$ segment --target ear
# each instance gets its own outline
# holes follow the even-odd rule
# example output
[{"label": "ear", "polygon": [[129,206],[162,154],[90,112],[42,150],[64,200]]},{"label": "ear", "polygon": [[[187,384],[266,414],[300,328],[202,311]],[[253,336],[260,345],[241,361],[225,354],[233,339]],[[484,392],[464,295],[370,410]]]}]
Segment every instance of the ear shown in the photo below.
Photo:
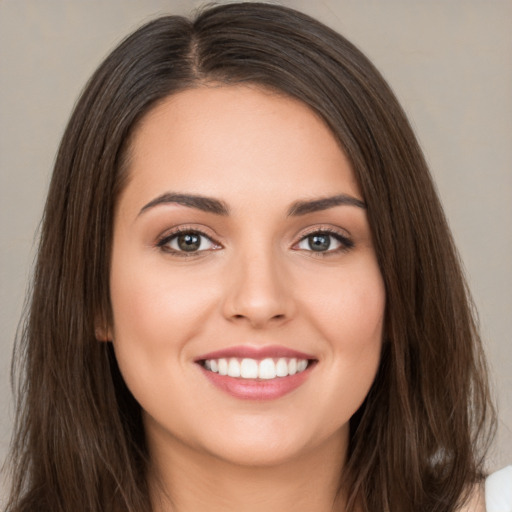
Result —
[{"label": "ear", "polygon": [[107,342],[112,341],[113,337],[112,334],[112,330],[108,324],[108,322],[104,319],[103,315],[98,315],[95,321],[95,337],[97,341],[103,342]]}]

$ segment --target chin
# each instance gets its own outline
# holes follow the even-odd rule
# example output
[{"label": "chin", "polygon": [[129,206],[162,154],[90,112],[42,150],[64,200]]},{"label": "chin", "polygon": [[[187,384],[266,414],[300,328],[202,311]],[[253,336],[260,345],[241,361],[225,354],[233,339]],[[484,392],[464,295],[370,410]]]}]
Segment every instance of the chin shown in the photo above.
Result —
[{"label": "chin", "polygon": [[312,451],[321,452],[323,446],[332,448],[338,446],[341,452],[346,443],[348,429],[341,429],[333,433],[326,432],[322,433],[301,431],[300,427],[287,426],[271,430],[268,425],[262,425],[257,431],[245,430],[245,435],[240,435],[240,431],[231,433],[231,435],[219,437],[213,435],[209,436],[203,447],[210,455],[225,462],[239,466],[268,468],[282,466],[292,462],[296,463],[302,458],[308,459]]},{"label": "chin", "polygon": [[287,443],[277,444],[270,446],[264,446],[260,443],[249,442],[242,445],[234,445],[232,444],[228,447],[215,447],[215,449],[209,448],[210,455],[229,464],[249,468],[265,468],[282,466],[296,460],[307,451],[302,447],[291,446]]}]

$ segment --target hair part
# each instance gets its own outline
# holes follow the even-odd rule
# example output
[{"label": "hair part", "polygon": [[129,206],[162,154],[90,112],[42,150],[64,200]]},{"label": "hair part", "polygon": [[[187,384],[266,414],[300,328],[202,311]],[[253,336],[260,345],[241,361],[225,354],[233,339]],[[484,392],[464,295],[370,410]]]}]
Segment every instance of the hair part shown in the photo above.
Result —
[{"label": "hair part", "polygon": [[59,148],[45,209],[29,310],[18,342],[15,364],[19,364],[18,410],[11,454],[13,487],[6,511],[121,510],[143,512],[151,509],[146,479],[148,463],[140,408],[122,380],[110,343],[96,341],[96,324],[110,325],[109,273],[114,213],[119,196],[128,180],[130,138],[143,117],[162,100],[179,91],[212,83],[257,85],[303,101],[326,122],[348,157],[366,201],[374,245],[386,290],[385,338],[379,372],[365,402],[351,420],[349,452],[340,486],[348,490],[347,510],[386,511],[405,510],[451,512],[465,499],[467,489],[483,476],[483,458],[493,424],[484,357],[470,299],[456,251],[427,166],[407,120],[391,90],[374,66],[346,39],[307,15],[282,6],[254,3],[220,5],[200,12],[194,20],[168,15],[148,23],[124,40],[107,58],[88,83],[72,115]]}]

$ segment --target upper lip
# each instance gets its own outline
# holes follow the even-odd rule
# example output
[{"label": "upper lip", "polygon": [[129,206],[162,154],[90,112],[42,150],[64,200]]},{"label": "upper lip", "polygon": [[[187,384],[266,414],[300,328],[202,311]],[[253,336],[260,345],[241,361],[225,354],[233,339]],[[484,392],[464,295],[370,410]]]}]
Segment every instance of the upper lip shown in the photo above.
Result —
[{"label": "upper lip", "polygon": [[313,360],[316,359],[313,355],[302,352],[279,345],[255,346],[245,345],[240,345],[214,351],[200,356],[195,359],[196,362],[212,359],[231,358],[249,358],[254,359],[277,358],[281,357]]}]

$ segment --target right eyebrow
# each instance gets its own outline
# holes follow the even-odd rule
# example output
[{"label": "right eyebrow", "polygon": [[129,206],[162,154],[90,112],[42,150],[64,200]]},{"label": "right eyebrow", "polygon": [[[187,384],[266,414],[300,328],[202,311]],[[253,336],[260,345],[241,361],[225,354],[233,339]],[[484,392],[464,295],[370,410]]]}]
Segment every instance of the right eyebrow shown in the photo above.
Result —
[{"label": "right eyebrow", "polygon": [[157,197],[142,207],[138,215],[140,215],[146,211],[156,206],[164,204],[177,204],[192,208],[195,208],[206,212],[224,216],[229,215],[229,209],[224,202],[214,198],[198,195],[167,192]]},{"label": "right eyebrow", "polygon": [[345,205],[354,206],[365,210],[367,207],[365,202],[353,196],[346,194],[339,194],[334,196],[304,201],[298,201],[292,204],[288,212],[288,216],[300,216],[332,208],[336,206]]}]

